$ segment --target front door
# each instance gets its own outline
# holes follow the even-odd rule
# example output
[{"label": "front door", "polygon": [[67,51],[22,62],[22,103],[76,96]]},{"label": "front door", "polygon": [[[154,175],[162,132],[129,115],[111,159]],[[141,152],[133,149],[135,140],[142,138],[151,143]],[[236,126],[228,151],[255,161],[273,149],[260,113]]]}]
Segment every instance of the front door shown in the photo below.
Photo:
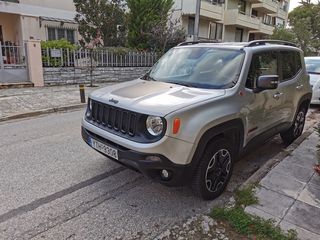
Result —
[{"label": "front door", "polygon": [[275,128],[281,121],[281,110],[283,99],[282,94],[279,89],[271,90],[265,90],[258,93],[254,93],[253,90],[256,86],[256,82],[259,76],[266,75],[278,75],[278,52],[261,52],[253,55],[249,71],[247,78],[246,87],[246,95],[249,101],[247,108],[246,124],[247,124],[246,142],[250,141],[254,137],[271,130]]}]

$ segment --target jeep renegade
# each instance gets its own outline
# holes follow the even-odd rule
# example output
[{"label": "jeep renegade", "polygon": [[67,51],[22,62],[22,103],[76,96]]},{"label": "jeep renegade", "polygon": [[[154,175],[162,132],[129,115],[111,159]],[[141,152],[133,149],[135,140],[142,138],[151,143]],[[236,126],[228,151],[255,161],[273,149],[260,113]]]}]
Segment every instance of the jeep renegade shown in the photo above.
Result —
[{"label": "jeep renegade", "polygon": [[279,133],[285,143],[290,143],[302,134],[306,115],[312,96],[312,92],[305,66],[303,52],[292,44],[287,42],[266,40],[257,40],[247,43],[219,43],[185,42],[170,50],[162,57],[146,75],[138,79],[106,87],[93,92],[89,97],[87,110],[82,122],[82,134],[84,141],[93,148],[111,159],[136,170],[148,177],[167,185],[191,184],[195,193],[205,199],[214,199],[223,192],[232,174],[234,162],[248,150]]}]

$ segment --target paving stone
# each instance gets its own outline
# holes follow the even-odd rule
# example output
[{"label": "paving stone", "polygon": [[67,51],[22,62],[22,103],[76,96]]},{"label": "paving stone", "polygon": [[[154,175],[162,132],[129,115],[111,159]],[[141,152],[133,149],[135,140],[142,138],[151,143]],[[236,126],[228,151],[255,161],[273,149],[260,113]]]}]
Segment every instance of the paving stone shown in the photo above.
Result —
[{"label": "paving stone", "polygon": [[260,183],[263,186],[268,189],[275,191],[279,193],[290,197],[297,198],[299,193],[301,192],[306,184],[306,183],[301,182],[292,177],[286,176],[282,174],[280,174],[276,172],[271,171],[266,177],[264,177]]},{"label": "paving stone", "polygon": [[281,221],[280,226],[284,231],[288,231],[288,230],[292,229],[296,231],[300,240],[318,240],[320,239],[320,235],[318,234],[316,234],[305,229],[301,228],[296,225],[290,223],[286,221]]},{"label": "paving stone", "polygon": [[[309,183],[303,190],[300,194],[298,198],[301,202],[304,202],[320,209],[320,185],[316,185]],[[320,220],[320,215],[319,217],[319,222]]]},{"label": "paving stone", "polygon": [[277,217],[270,214],[261,210],[262,209],[259,209],[254,206],[249,206],[245,208],[245,212],[246,212],[253,215],[263,218],[267,220],[271,219],[274,220],[275,224],[278,224],[280,222],[280,218],[277,218]]},{"label": "paving stone", "polygon": [[292,207],[289,210],[284,219],[286,221],[296,225],[301,228],[303,228],[317,234],[320,234],[320,208],[315,207],[300,201],[296,201]]},{"label": "paving stone", "polygon": [[315,173],[312,177],[310,181],[310,183],[315,185],[320,186],[320,175],[319,175]]},{"label": "paving stone", "polygon": [[307,183],[311,178],[313,174],[313,170],[312,172],[309,167],[305,167],[301,165],[293,163],[289,161],[281,161],[272,171],[272,172],[276,172],[287,176],[292,177],[297,180],[303,182]]},{"label": "paving stone", "polygon": [[291,207],[295,200],[292,198],[278,193],[267,189],[262,187],[261,188],[257,190],[255,195],[257,196],[259,200],[259,204],[252,206],[267,213],[278,218],[282,218],[290,207]]},{"label": "paving stone", "polygon": [[298,147],[299,151],[291,154],[291,156],[289,156],[282,161],[282,164],[286,165],[293,164],[299,165],[306,168],[310,168],[312,169],[314,164],[316,163],[316,154],[314,148],[313,149],[309,148],[304,148]]}]

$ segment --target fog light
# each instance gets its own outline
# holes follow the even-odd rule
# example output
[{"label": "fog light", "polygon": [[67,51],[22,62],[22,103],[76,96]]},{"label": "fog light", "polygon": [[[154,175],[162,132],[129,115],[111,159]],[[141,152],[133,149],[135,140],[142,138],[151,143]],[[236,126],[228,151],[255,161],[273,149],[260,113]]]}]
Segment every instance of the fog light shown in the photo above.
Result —
[{"label": "fog light", "polygon": [[162,180],[169,180],[170,179],[172,174],[171,173],[171,172],[165,169],[161,170],[161,176]]}]

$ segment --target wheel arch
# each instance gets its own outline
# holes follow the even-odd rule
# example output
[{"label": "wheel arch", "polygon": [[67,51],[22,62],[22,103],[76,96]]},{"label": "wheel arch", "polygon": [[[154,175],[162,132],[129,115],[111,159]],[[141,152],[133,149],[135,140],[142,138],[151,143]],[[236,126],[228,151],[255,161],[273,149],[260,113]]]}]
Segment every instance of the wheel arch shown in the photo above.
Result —
[{"label": "wheel arch", "polygon": [[234,150],[235,156],[239,156],[241,152],[243,146],[244,138],[244,125],[242,119],[233,119],[213,127],[205,131],[198,142],[197,147],[193,156],[192,159],[193,168],[196,169],[207,146],[213,141],[218,138],[225,138],[231,141],[235,147]]},{"label": "wheel arch", "polygon": [[308,110],[312,97],[312,93],[308,93],[308,94],[303,95],[299,101],[298,108],[298,109],[303,106],[305,106]]}]

